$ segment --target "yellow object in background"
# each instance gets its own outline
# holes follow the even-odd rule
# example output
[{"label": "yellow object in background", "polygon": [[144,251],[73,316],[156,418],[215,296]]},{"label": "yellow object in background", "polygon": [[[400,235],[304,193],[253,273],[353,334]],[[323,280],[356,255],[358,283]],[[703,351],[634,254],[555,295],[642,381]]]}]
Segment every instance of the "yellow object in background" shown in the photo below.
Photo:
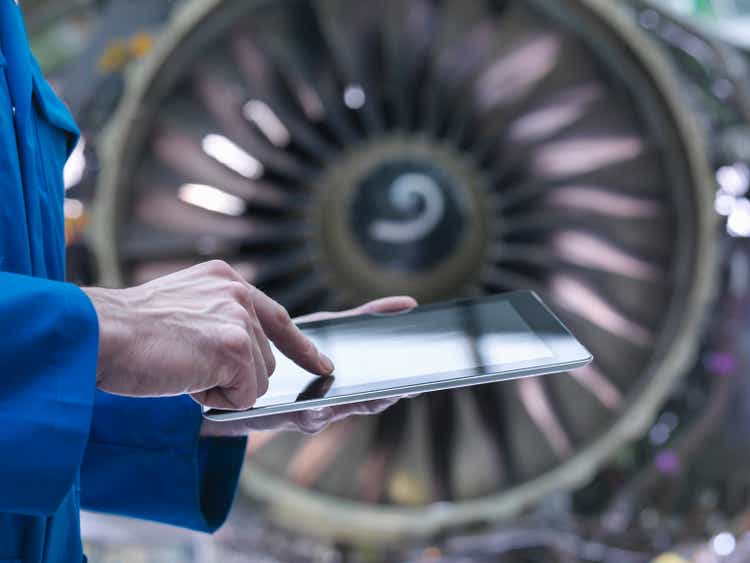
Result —
[{"label": "yellow object in background", "polygon": [[150,51],[154,44],[153,36],[149,33],[141,31],[129,38],[125,39],[115,39],[111,41],[98,60],[97,67],[100,72],[109,73],[121,70],[126,64],[135,59],[142,57]]},{"label": "yellow object in background", "polygon": [[688,560],[677,554],[672,552],[671,552],[660,555],[654,559],[653,559],[651,563],[690,563]]},{"label": "yellow object in background", "polygon": [[396,502],[403,505],[412,506],[418,506],[423,505],[429,502],[430,496],[424,481],[415,476],[410,474],[405,471],[397,471],[391,479],[388,485],[388,492],[390,497]]},{"label": "yellow object in background", "polygon": [[139,32],[130,39],[129,44],[131,54],[136,58],[144,56],[150,51],[153,46],[154,40],[151,34],[144,32]]}]

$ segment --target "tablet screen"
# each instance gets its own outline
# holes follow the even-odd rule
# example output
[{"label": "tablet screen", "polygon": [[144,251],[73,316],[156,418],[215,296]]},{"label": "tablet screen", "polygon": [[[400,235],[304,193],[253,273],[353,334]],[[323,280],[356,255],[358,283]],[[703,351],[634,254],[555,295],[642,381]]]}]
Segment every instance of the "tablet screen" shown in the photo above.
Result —
[{"label": "tablet screen", "polygon": [[322,325],[318,322],[303,328],[304,332],[337,366],[332,378],[321,378],[311,375],[275,350],[277,368],[270,380],[269,391],[256,402],[255,408],[290,403],[295,401],[347,395],[390,387],[401,387],[427,382],[499,371],[510,365],[552,357],[553,353],[541,338],[537,336],[511,302],[503,300],[480,303],[465,302],[453,307],[419,310],[403,315],[356,318],[341,324]]}]

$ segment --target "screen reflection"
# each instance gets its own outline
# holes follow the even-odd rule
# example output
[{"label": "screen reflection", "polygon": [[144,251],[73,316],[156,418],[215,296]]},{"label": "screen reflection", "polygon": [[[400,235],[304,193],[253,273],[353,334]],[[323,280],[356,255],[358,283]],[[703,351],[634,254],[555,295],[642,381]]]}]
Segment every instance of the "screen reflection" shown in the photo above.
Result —
[{"label": "screen reflection", "polygon": [[449,308],[417,310],[403,315],[356,317],[333,325],[319,324],[303,327],[303,331],[336,365],[335,377],[319,378],[305,371],[275,350],[277,369],[271,378],[268,392],[256,402],[256,407],[267,406],[317,398],[340,396],[380,389],[384,386],[398,387],[481,374],[500,370],[511,365],[551,357],[553,353],[535,333],[510,302],[500,301],[480,303],[465,302]]}]

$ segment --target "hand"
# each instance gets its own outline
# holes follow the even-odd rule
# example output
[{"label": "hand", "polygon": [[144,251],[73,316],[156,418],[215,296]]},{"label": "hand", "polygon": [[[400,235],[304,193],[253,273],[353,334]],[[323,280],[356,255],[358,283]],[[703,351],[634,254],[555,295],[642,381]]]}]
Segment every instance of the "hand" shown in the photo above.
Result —
[{"label": "hand", "polygon": [[333,366],[299,330],[283,307],[249,284],[225,262],[211,261],[157,279],[137,287],[122,289],[84,288],[98,314],[100,331],[97,377],[97,388],[114,394],[145,397],[189,394],[198,402],[209,407],[224,409],[243,409],[251,407],[268,388],[268,378],[275,369],[275,361],[267,339],[272,340],[279,350],[306,370],[321,375],[332,374]]},{"label": "hand", "polygon": [[[332,423],[354,415],[367,415],[378,414],[397,402],[399,398],[385,399],[320,408],[242,420],[222,422],[204,420],[201,432],[202,436],[244,436],[253,431],[274,430],[295,430],[310,434],[319,433]],[[298,318],[296,322],[313,321],[369,313],[383,313],[407,310],[417,306],[416,301],[410,297],[389,297],[369,302],[359,307],[338,313],[322,312]]]}]

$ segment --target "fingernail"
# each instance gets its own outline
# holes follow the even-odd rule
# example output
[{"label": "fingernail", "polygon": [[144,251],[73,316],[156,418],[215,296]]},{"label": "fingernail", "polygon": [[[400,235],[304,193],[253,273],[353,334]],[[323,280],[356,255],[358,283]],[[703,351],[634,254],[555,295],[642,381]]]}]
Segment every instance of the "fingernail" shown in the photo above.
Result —
[{"label": "fingernail", "polygon": [[331,374],[334,370],[334,365],[331,359],[324,354],[319,352],[320,362],[324,369],[327,374]]}]

